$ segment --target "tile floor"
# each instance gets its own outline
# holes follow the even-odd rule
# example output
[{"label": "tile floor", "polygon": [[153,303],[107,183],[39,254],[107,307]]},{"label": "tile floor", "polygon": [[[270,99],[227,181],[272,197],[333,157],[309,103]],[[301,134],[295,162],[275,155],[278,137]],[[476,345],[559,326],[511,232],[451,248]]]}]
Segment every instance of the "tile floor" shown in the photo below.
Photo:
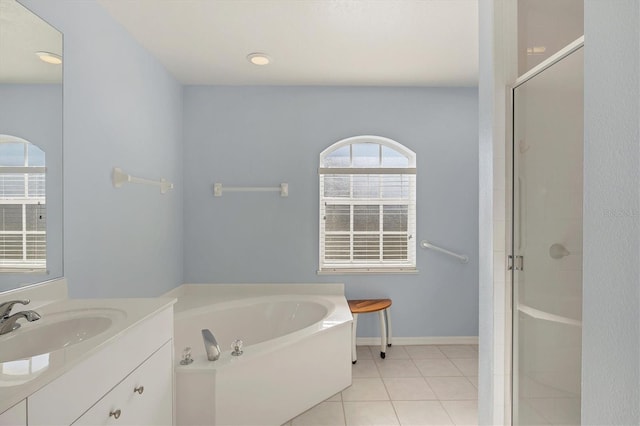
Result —
[{"label": "tile floor", "polygon": [[379,357],[379,346],[358,346],[358,361],[353,367],[352,386],[321,403],[285,424],[285,426],[329,426],[456,425],[477,425],[477,399],[478,345],[439,345],[395,346],[388,349],[384,360]]}]

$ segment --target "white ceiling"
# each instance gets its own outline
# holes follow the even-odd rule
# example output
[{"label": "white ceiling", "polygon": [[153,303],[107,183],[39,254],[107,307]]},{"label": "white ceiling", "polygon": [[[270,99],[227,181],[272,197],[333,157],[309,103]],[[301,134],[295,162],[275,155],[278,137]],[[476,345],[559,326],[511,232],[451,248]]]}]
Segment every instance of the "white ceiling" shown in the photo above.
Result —
[{"label": "white ceiling", "polygon": [[[478,0],[97,0],[118,21],[183,84],[244,85],[360,85],[383,86],[476,86],[478,76]],[[251,52],[265,52],[272,58],[272,64],[260,67],[249,63],[245,57]]]},{"label": "white ceiling", "polygon": [[43,63],[35,54],[38,51],[45,51],[61,55],[63,47],[62,36],[57,30],[35,15],[14,0],[0,0],[0,83],[60,83],[62,79],[62,66]]}]

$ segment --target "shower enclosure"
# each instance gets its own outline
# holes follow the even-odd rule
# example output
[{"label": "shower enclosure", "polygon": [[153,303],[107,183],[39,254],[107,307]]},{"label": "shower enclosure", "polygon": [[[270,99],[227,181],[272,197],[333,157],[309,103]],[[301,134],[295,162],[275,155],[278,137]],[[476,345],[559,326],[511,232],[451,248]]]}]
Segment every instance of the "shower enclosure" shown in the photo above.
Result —
[{"label": "shower enclosure", "polygon": [[542,66],[520,78],[513,90],[513,183],[512,251],[511,255],[513,316],[512,321],[512,421],[514,425],[580,424],[581,356],[583,153],[583,43],[581,39],[570,45]]}]

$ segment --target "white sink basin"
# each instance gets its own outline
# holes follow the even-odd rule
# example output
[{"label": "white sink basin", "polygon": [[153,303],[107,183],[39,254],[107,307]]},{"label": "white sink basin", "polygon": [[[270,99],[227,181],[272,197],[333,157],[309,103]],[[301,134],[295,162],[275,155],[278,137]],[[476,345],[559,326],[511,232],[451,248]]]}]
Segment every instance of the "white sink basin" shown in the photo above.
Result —
[{"label": "white sink basin", "polygon": [[126,318],[125,312],[117,309],[86,309],[52,313],[41,313],[41,319],[30,323],[20,321],[22,326],[18,329],[4,335],[0,336],[0,363],[24,359],[66,348],[88,340],[101,334],[110,329],[116,320]]}]

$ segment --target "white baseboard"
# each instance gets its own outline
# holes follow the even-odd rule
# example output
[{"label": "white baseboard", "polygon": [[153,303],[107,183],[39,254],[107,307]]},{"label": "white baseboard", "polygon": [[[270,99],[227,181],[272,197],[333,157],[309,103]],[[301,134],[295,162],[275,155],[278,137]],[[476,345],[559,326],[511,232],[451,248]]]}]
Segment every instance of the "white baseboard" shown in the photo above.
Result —
[{"label": "white baseboard", "polygon": [[[437,345],[460,344],[478,344],[478,336],[436,336],[434,337],[392,337],[392,343],[395,345]],[[355,340],[357,345],[373,346],[380,345],[380,337],[359,337]]]}]

